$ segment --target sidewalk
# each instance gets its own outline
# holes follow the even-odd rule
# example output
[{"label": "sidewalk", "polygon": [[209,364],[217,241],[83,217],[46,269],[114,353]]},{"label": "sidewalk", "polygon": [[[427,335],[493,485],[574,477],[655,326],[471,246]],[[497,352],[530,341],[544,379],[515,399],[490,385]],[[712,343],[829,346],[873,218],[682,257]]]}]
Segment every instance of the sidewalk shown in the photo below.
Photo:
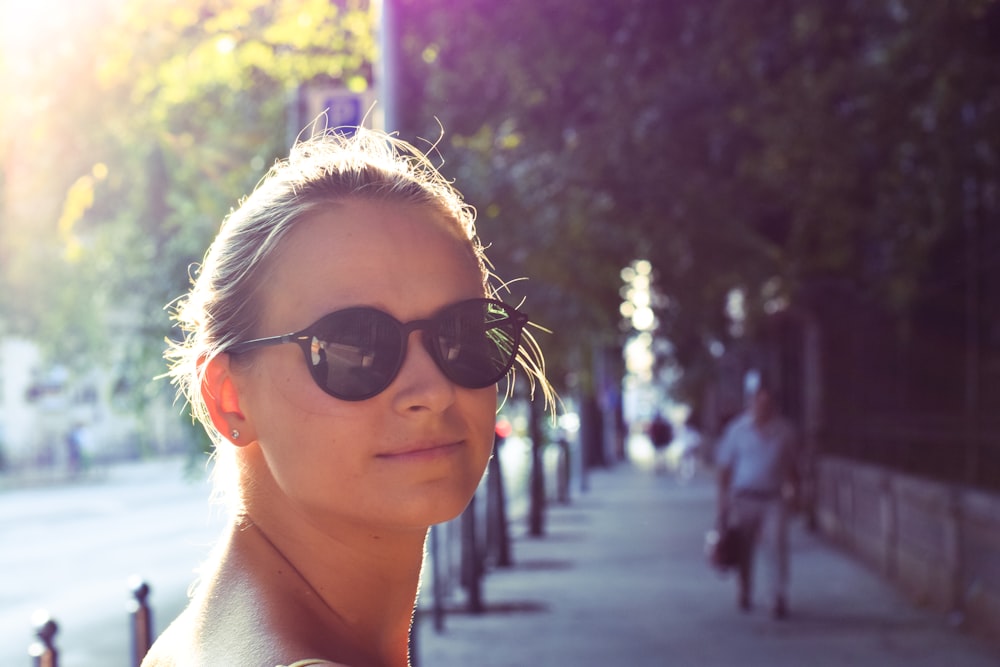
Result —
[{"label": "sidewalk", "polygon": [[791,618],[775,622],[762,600],[750,615],[736,610],[734,582],[709,568],[702,552],[704,533],[713,518],[713,480],[704,472],[683,486],[669,475],[658,475],[628,462],[611,469],[591,472],[588,492],[575,492],[569,506],[549,505],[544,538],[528,538],[522,522],[513,525],[513,567],[489,571],[483,582],[484,614],[474,615],[455,610],[446,616],[444,633],[436,634],[429,614],[418,619],[416,667],[631,666],[831,666],[980,667],[1000,665],[1000,648],[950,629],[943,615],[916,609],[871,571],[806,531],[797,519],[792,528]]}]

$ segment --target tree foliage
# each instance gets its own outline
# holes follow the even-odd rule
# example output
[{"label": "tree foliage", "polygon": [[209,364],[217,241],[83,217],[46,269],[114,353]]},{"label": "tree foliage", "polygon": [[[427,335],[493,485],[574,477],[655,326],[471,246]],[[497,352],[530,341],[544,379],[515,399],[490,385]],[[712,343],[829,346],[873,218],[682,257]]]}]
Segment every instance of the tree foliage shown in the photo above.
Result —
[{"label": "tree foliage", "polygon": [[2,277],[15,296],[3,302],[5,328],[41,341],[52,359],[60,364],[117,363],[124,381],[142,386],[163,369],[159,353],[170,326],[163,306],[186,289],[189,273],[237,197],[251,189],[299,128],[290,126],[295,92],[301,83],[321,79],[353,85],[369,80],[375,42],[367,2],[230,0],[206,2],[123,2],[71,3],[69,20],[50,26],[46,39],[62,49],[37,48],[37,60],[25,62],[6,52],[2,89],[20,91],[4,109],[6,135],[0,149],[6,175],[3,216]]},{"label": "tree foliage", "polygon": [[[531,280],[511,283],[512,298],[555,334],[543,339],[558,384],[602,348],[620,343],[619,270],[637,256],[652,260],[662,303],[660,327],[685,375],[679,391],[693,397],[713,366],[713,351],[735,337],[724,307],[733,289],[745,294],[749,322],[779,308],[823,308],[816,285],[845,284],[905,322],[932,272],[951,270],[940,249],[961,246],[963,225],[973,207],[983,223],[996,222],[1000,125],[1000,4],[995,0],[836,2],[809,0],[390,0],[395,16],[401,129],[406,138],[443,136],[444,168],[474,203],[499,276]],[[0,50],[0,186],[0,273],[3,328],[45,340],[54,359],[82,359],[102,355],[117,330],[126,358],[115,361],[139,378],[152,375],[168,325],[162,306],[185,289],[188,273],[237,195],[248,190],[289,143],[289,108],[296,88],[319,77],[364,87],[377,54],[366,1],[358,0],[210,0],[178,2],[111,1],[69,4],[48,22],[47,43]]]},{"label": "tree foliage", "polygon": [[[504,225],[492,238],[505,266],[523,267],[538,285],[546,313],[585,303],[587,329],[613,331],[616,317],[615,276],[630,255],[648,257],[657,269],[658,289],[668,297],[659,319],[690,384],[703,380],[713,362],[712,346],[728,343],[735,334],[725,313],[726,297],[736,288],[746,296],[749,322],[779,308],[824,307],[808,299],[816,284],[845,283],[904,319],[918,297],[932,251],[961,225],[969,179],[996,189],[1000,80],[996,66],[1000,31],[1000,5],[994,0],[967,0],[945,3],[796,0],[614,0],[574,3],[546,0],[468,3],[463,12],[444,0],[399,0],[410,87],[406,92],[411,125],[438,114],[461,156],[454,173],[471,175],[481,209]],[[681,383],[680,390],[694,396],[699,388]]]}]

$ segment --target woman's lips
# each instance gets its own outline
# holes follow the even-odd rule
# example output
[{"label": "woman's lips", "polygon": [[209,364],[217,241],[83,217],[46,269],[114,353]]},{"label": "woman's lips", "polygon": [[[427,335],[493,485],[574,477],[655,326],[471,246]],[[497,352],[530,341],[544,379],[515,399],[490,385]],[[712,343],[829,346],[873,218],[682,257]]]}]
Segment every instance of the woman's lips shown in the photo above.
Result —
[{"label": "woman's lips", "polygon": [[463,441],[457,440],[455,441],[427,442],[413,443],[392,451],[378,454],[377,458],[397,460],[431,458],[448,455],[463,445]]}]

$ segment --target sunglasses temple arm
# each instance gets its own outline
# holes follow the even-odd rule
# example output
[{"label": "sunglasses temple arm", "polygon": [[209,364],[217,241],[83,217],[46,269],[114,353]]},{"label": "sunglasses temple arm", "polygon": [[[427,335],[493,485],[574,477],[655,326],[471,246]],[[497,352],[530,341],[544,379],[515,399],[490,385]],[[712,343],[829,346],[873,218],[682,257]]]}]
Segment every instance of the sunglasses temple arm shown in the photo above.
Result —
[{"label": "sunglasses temple arm", "polygon": [[299,343],[307,337],[301,332],[296,332],[277,336],[255,339],[236,344],[228,349],[227,352],[232,353],[240,353],[261,347],[277,345],[293,342]]}]

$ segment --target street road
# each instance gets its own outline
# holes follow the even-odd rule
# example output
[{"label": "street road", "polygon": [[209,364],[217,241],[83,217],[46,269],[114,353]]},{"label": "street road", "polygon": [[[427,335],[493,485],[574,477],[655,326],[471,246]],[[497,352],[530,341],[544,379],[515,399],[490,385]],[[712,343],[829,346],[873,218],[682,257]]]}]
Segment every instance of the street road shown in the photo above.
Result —
[{"label": "street road", "polygon": [[209,503],[210,487],[203,474],[194,481],[184,474],[184,460],[177,458],[152,462],[120,464],[77,481],[0,492],[0,665],[7,667],[30,666],[27,649],[33,638],[32,613],[45,608],[61,627],[57,639],[61,667],[109,667],[129,665],[130,635],[127,606],[131,597],[129,577],[139,574],[150,584],[155,632],[159,632],[183,607],[188,586],[195,580],[195,571],[224,525],[224,510]]}]

